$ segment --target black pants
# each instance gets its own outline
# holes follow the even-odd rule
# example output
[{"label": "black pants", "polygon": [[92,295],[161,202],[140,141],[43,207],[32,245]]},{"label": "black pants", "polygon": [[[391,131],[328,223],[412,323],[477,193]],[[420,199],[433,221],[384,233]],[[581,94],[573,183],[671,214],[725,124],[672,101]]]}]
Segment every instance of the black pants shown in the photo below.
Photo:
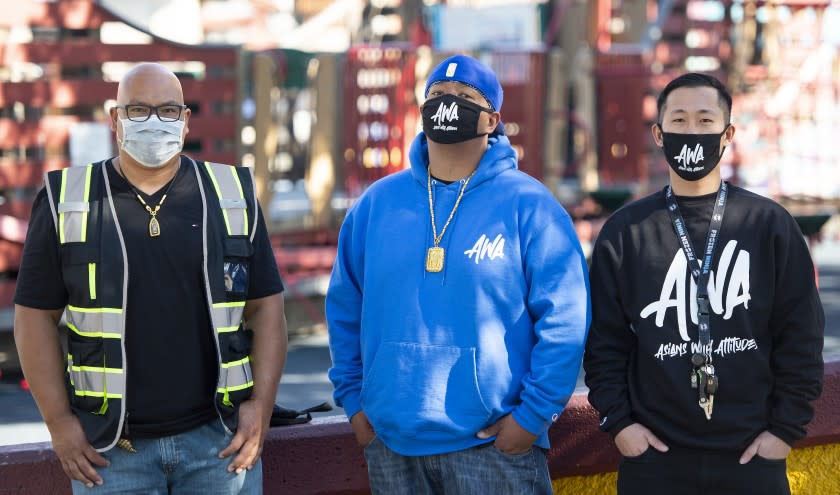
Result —
[{"label": "black pants", "polygon": [[786,473],[786,462],[782,460],[770,460],[755,456],[748,464],[739,465],[740,452],[726,452],[670,451],[663,454],[650,446],[647,451],[637,457],[622,459],[618,472],[618,495],[790,495],[790,489]]}]

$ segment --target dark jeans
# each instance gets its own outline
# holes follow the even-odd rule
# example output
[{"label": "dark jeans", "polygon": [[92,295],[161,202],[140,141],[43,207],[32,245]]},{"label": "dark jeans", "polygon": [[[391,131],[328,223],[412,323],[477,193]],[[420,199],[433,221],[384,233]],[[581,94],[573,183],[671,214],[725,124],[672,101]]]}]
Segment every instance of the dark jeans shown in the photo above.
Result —
[{"label": "dark jeans", "polygon": [[500,452],[491,443],[465,450],[445,454],[413,457],[403,456],[392,451],[380,439],[376,438],[365,449],[365,457],[367,462],[372,495],[493,495],[497,494],[514,495],[552,495],[552,490],[545,452],[536,446],[522,455],[511,455]]},{"label": "dark jeans", "polygon": [[633,458],[623,457],[618,472],[618,495],[791,495],[786,472],[786,460],[766,460],[756,455],[750,462],[744,465],[739,464],[740,452],[723,453],[719,452],[679,451],[673,449],[663,454],[650,446],[642,455]]}]

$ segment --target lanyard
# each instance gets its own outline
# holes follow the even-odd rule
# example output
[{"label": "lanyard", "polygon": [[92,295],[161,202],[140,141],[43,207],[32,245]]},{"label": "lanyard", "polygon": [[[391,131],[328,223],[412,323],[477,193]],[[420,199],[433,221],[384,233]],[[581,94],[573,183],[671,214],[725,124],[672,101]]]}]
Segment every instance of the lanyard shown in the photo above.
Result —
[{"label": "lanyard", "polygon": [[718,240],[724,214],[728,191],[727,182],[721,181],[709,227],[702,264],[698,269],[698,261],[677,203],[670,185],[666,187],[665,194],[666,205],[675,231],[677,235],[691,271],[692,277],[696,283],[697,289],[696,293],[697,299],[699,342],[702,351],[706,356],[707,362],[711,362],[711,354],[710,313],[708,293],[708,287],[714,250]]}]

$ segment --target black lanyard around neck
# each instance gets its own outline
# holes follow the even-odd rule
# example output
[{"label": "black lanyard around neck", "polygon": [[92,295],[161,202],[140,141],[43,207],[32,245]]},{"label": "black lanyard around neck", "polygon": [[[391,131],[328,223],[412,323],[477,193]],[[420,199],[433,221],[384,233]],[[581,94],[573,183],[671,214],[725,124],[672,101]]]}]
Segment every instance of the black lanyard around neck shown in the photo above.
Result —
[{"label": "black lanyard around neck", "polygon": [[708,293],[708,283],[710,276],[712,260],[722,224],[728,192],[727,182],[721,181],[710,222],[703,259],[702,265],[698,268],[698,259],[694,250],[683,218],[670,185],[666,187],[665,194],[666,204],[675,232],[679,238],[682,249],[687,259],[690,270],[697,287],[697,303],[700,352],[704,353],[710,362],[711,358],[710,308]]}]

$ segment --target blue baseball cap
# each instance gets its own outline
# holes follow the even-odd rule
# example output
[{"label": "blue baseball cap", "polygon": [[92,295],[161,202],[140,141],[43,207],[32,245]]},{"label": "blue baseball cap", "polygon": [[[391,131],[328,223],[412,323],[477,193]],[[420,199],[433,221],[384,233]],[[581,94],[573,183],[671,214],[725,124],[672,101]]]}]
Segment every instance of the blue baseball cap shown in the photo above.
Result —
[{"label": "blue baseball cap", "polygon": [[488,66],[469,56],[460,54],[447,58],[442,62],[430,73],[425,87],[424,96],[427,97],[431,86],[436,83],[450,81],[458,82],[471,87],[480,92],[489,103],[494,111],[499,112],[503,102],[503,91],[498,79],[493,71]]}]

